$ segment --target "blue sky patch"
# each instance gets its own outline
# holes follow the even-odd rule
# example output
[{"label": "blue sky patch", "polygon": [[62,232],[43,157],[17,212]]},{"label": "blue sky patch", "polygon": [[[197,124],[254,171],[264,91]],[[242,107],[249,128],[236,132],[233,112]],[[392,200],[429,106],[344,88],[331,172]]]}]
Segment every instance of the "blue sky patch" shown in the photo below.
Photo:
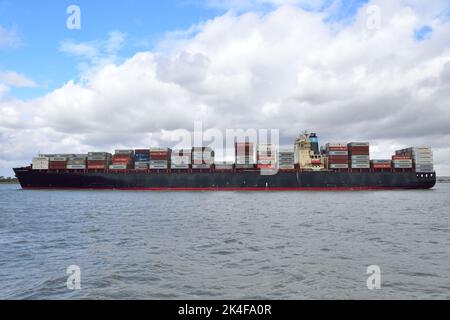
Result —
[{"label": "blue sky patch", "polygon": [[433,30],[432,27],[428,26],[424,26],[414,32],[414,38],[418,41],[423,41],[430,38],[432,35]]}]

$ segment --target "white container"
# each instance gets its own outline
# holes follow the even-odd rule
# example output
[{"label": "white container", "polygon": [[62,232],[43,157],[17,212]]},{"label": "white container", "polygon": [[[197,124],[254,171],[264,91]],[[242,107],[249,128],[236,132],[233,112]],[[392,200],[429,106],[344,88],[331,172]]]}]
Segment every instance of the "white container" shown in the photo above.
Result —
[{"label": "white container", "polygon": [[187,165],[191,164],[191,157],[189,156],[176,156],[172,155],[171,160],[172,164],[177,165]]},{"label": "white container", "polygon": [[52,162],[59,162],[66,161],[69,159],[66,157],[53,157],[49,158],[49,161]]},{"label": "white container", "polygon": [[134,154],[134,150],[115,150],[115,154],[118,155],[130,155]]},{"label": "white container", "polygon": [[352,164],[352,168],[355,169],[370,169],[370,164],[365,165],[363,164]]},{"label": "white container", "polygon": [[190,166],[188,165],[176,164],[172,163],[171,166],[172,169],[189,169]]},{"label": "white container", "polygon": [[347,169],[349,168],[348,164],[330,164],[329,167],[331,169]]},{"label": "white container", "polygon": [[356,156],[351,156],[351,159],[354,160],[364,160],[369,161],[370,157],[369,159],[369,155],[354,155]]},{"label": "white container", "polygon": [[67,165],[67,167],[65,167],[69,170],[84,170],[86,169],[86,165]]},{"label": "white container", "polygon": [[329,151],[328,154],[330,156],[348,156],[348,151]]},{"label": "white container", "polygon": [[434,170],[434,166],[432,165],[422,165],[420,166],[416,166],[416,172],[433,172]]},{"label": "white container", "polygon": [[352,142],[348,144],[348,146],[353,147],[369,147],[370,145],[370,143],[366,142]]},{"label": "white container", "polygon": [[332,148],[346,148],[349,146],[345,143],[329,143],[325,145],[326,150],[327,149]]},{"label": "white container", "polygon": [[276,162],[274,158],[273,160],[259,160],[258,159],[257,164],[266,165],[270,165],[275,163]]},{"label": "white container", "polygon": [[128,168],[127,165],[110,165],[109,168],[111,170],[126,170]]},{"label": "white container", "polygon": [[295,165],[294,164],[290,165],[284,164],[283,165],[279,165],[279,169],[284,170],[293,170],[295,169]]},{"label": "white container", "polygon": [[372,160],[374,164],[390,164],[393,162],[390,160]]},{"label": "white container", "polygon": [[168,165],[166,164],[167,165],[162,165],[150,164],[149,168],[151,169],[149,170],[166,170],[168,169]]},{"label": "white container", "polygon": [[45,157],[34,157],[32,161],[32,169],[35,170],[48,170],[49,168],[49,158]]}]

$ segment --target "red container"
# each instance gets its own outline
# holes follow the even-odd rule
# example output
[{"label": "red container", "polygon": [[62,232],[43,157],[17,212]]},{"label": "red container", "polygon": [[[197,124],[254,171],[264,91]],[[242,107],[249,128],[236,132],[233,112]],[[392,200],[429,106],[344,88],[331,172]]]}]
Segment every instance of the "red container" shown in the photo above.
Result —
[{"label": "red container", "polygon": [[392,157],[392,160],[412,160],[411,156],[402,156],[396,155]]},{"label": "red container", "polygon": [[348,151],[348,147],[330,147],[329,146],[328,151]]},{"label": "red container", "polygon": [[51,161],[49,164],[49,169],[52,170],[62,170],[66,169],[67,162],[65,161]]},{"label": "red container", "polygon": [[330,156],[328,159],[328,163],[331,164],[347,164],[348,162],[348,157],[346,156]]},{"label": "red container", "polygon": [[113,160],[112,165],[126,165],[128,166],[132,163],[130,161],[114,161]]},{"label": "red container", "polygon": [[376,169],[391,169],[391,165],[387,164],[373,164],[373,168]]},{"label": "red container", "polygon": [[104,160],[90,160],[86,163],[88,163],[88,165],[105,165],[108,163]]},{"label": "red container", "polygon": [[104,170],[106,169],[106,165],[105,164],[103,165],[96,164],[98,165],[92,164],[88,164],[88,169],[97,170]]},{"label": "red container", "polygon": [[130,160],[133,158],[127,155],[114,155],[112,159],[114,160],[112,161],[116,160],[123,161]]},{"label": "red container", "polygon": [[353,153],[356,152],[364,152],[369,153],[369,147],[350,147],[348,148],[349,152]]},{"label": "red container", "polygon": [[150,159],[153,160],[165,160],[169,159],[169,153],[165,152],[161,153],[151,153],[150,155]]},{"label": "red container", "polygon": [[259,169],[275,169],[275,166],[274,165],[270,165],[258,164],[257,167]]},{"label": "red container", "polygon": [[369,151],[367,150],[368,151],[353,150],[351,151],[349,151],[349,157],[353,156],[364,155],[370,155]]}]

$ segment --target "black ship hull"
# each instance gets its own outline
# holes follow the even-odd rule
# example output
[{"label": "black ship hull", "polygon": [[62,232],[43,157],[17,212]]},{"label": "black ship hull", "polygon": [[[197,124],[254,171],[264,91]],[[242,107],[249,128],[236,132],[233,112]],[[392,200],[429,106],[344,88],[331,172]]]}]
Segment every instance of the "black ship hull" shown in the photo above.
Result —
[{"label": "black ship hull", "polygon": [[123,172],[95,172],[83,171],[79,172],[61,171],[40,171],[27,168],[15,168],[15,173],[23,189],[100,189],[123,190],[202,190],[232,191],[236,190],[259,191],[320,190],[360,190],[429,189],[434,187],[436,183],[436,173],[396,172],[335,172],[331,171],[309,172],[279,172],[274,175],[261,175],[260,171],[222,172],[137,172],[133,171]]}]

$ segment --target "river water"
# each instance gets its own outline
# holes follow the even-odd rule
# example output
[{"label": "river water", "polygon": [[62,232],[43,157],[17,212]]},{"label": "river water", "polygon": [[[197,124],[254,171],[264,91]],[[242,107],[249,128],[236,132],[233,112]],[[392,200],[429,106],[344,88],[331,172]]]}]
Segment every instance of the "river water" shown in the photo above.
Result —
[{"label": "river water", "polygon": [[[0,299],[405,299],[450,299],[450,184],[438,184],[434,190],[420,191],[321,192],[133,192],[111,191],[23,191],[16,185],[0,185]],[[381,290],[369,290],[367,286],[367,266],[377,265],[381,270]],[[79,267],[81,290],[68,290],[66,269],[73,264]]]}]

